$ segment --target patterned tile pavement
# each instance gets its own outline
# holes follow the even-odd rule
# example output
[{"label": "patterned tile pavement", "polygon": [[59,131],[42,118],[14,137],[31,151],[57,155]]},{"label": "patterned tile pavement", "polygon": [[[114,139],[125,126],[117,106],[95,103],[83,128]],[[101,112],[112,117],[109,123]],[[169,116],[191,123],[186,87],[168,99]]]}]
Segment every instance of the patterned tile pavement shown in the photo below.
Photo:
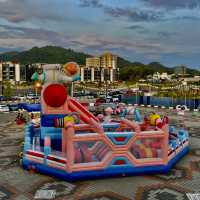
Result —
[{"label": "patterned tile pavement", "polygon": [[[191,112],[187,112],[184,116],[177,116],[176,112],[162,109],[157,111],[162,114],[169,115],[172,124],[178,127],[184,127],[188,129],[190,136],[191,150],[188,155],[183,158],[167,175],[159,174],[148,176],[137,176],[129,177],[92,180],[69,183],[51,177],[26,171],[20,167],[18,154],[21,150],[20,145],[23,140],[23,126],[18,126],[13,122],[16,114],[0,114],[0,200],[32,200],[38,190],[56,190],[56,197],[53,199],[64,200],[187,200],[186,193],[200,193],[200,115],[194,116]],[[144,108],[141,113],[152,111],[151,107],[150,109]]]}]

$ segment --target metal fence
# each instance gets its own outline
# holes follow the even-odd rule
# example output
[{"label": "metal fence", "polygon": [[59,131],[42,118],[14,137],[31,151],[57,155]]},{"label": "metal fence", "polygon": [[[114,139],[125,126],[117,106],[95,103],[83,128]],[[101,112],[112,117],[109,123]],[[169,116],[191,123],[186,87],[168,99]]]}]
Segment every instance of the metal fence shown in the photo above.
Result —
[{"label": "metal fence", "polygon": [[133,96],[129,97],[122,97],[122,102],[130,104],[141,104],[145,105],[162,106],[171,107],[175,107],[178,105],[186,105],[188,108],[193,109],[197,109],[200,104],[200,99],[183,99],[179,98],[173,99],[169,97],[164,97],[146,96]]}]

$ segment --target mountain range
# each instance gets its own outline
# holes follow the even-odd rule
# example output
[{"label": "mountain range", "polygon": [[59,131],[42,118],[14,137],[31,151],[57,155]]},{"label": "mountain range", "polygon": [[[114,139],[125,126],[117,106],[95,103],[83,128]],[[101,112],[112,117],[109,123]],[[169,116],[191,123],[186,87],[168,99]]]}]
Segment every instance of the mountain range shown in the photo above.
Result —
[{"label": "mountain range", "polygon": [[[8,52],[0,54],[0,60],[5,61],[16,61],[22,63],[20,64],[42,63],[53,63],[51,64],[58,63],[63,64],[70,61],[74,61],[81,65],[84,65],[87,57],[91,57],[93,55],[86,54],[82,52],[77,52],[71,49],[66,49],[61,47],[53,46],[47,46],[39,48],[37,47],[33,47],[32,49],[20,52],[15,51],[11,52]],[[138,75],[142,74],[141,77],[145,75],[152,74],[155,72],[163,72],[174,73],[174,72],[179,70],[179,71],[183,68],[182,66],[170,67],[165,66],[158,62],[153,62],[148,64],[144,64],[139,62],[132,62],[125,59],[119,56],[118,57],[118,67],[120,68],[120,72],[122,75],[127,73],[129,70],[129,73],[132,72],[138,76]],[[185,68],[185,72],[191,74],[200,75],[200,71],[186,67]]]}]

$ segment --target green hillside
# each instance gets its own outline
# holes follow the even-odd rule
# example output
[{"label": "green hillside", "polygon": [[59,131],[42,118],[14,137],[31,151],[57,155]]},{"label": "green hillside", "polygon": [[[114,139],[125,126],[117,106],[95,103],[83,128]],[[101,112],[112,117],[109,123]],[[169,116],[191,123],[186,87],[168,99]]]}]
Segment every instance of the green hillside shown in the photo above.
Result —
[{"label": "green hillside", "polygon": [[[51,64],[58,63],[63,64],[67,62],[74,61],[78,63],[79,64],[84,65],[87,57],[91,57],[91,55],[86,54],[82,52],[75,52],[74,50],[70,49],[66,49],[61,47],[53,46],[44,46],[46,47],[37,48],[39,47],[34,47],[31,49],[26,51],[18,52],[9,52],[1,54],[0,55],[0,60],[5,61],[17,61],[21,63],[21,64],[42,63],[53,63]],[[136,80],[142,78],[146,78],[146,76],[154,73],[155,72],[163,72],[174,73],[177,69],[177,67],[173,68],[170,68],[165,66],[158,62],[154,62],[147,64],[148,65],[138,62],[131,62],[121,57],[118,57],[118,66],[120,69],[120,78],[123,80]],[[199,75],[200,71],[188,68],[186,68],[186,70],[188,74]]]},{"label": "green hillside", "polygon": [[38,63],[50,63],[54,64],[55,63],[59,63],[63,64],[70,61],[75,61],[79,64],[85,64],[85,60],[88,55],[83,53],[77,52],[74,51],[70,49],[66,49],[61,47],[51,46],[46,46],[41,48],[35,47],[34,47],[31,49],[30,50],[17,53],[14,53],[12,56],[11,52],[5,53],[0,55],[0,60],[6,61],[10,60],[14,60],[19,62],[23,64]]}]

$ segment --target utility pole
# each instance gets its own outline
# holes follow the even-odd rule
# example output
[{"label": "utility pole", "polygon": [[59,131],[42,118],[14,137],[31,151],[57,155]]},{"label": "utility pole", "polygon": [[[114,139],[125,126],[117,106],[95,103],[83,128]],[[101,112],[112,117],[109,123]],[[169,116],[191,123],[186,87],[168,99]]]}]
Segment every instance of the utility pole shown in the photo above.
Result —
[{"label": "utility pole", "polygon": [[187,104],[187,100],[186,93],[187,82],[184,81],[182,84],[183,84],[184,91],[185,97],[185,106]]}]

